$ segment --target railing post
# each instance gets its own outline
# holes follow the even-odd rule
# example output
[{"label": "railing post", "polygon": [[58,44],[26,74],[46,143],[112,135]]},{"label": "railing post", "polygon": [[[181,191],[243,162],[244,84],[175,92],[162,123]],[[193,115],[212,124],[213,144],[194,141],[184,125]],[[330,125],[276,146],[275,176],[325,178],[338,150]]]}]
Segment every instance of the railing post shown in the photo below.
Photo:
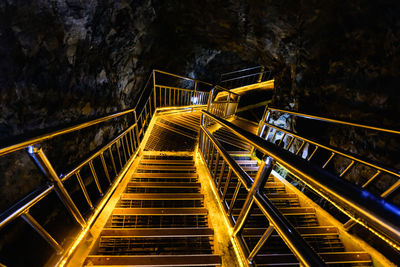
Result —
[{"label": "railing post", "polygon": [[[135,129],[137,144],[139,148],[140,142],[140,140],[138,128],[139,128],[137,116],[136,111],[135,109],[134,114],[135,122],[136,126],[134,127]],[[141,126],[144,127],[144,125]]]},{"label": "railing post", "polygon": [[81,226],[82,228],[86,226],[86,223],[80,212],[71,198],[60,179],[57,175],[54,169],[43,151],[41,147],[30,146],[27,150],[29,155],[34,161],[38,167],[45,175],[54,185],[55,190],[61,200],[71,214],[75,219]]},{"label": "railing post", "polygon": [[[261,137],[262,133],[262,130],[264,125],[266,121],[269,116],[270,110],[268,108],[268,104],[265,109],[261,121],[260,119],[259,125],[257,131],[257,136]],[[252,156],[253,155],[255,151],[255,147],[253,145],[250,152]]]},{"label": "railing post", "polygon": [[257,83],[260,83],[262,81],[264,73],[264,68],[265,70],[264,66],[261,66],[260,74],[258,78]]},{"label": "railing post", "polygon": [[264,187],[267,180],[274,166],[275,162],[271,157],[267,156],[262,162],[259,168],[256,176],[252,186],[247,196],[244,204],[242,208],[233,230],[233,235],[236,236],[242,228],[250,211],[252,203],[253,203],[255,194]]},{"label": "railing post", "polygon": [[153,70],[153,84],[154,100],[154,109],[155,111],[157,107],[156,98],[156,83],[155,70]]}]

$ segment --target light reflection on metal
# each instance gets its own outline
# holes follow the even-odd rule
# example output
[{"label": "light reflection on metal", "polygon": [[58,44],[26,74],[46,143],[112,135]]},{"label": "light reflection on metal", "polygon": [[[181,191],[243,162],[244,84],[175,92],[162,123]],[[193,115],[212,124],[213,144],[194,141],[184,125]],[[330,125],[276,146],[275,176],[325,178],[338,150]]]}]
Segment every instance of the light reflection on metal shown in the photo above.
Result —
[{"label": "light reflection on metal", "polygon": [[[276,160],[278,164],[285,168],[317,193],[329,201],[342,212],[362,225],[393,247],[398,250],[400,250],[399,242],[400,238],[400,230],[395,221],[400,221],[398,208],[375,196],[368,192],[341,180],[340,184],[333,175],[319,171],[307,161],[290,156],[289,152],[283,150],[259,137],[205,111],[201,111],[208,117],[223,126],[226,127],[258,149]],[[352,210],[351,213],[342,207],[343,204]],[[393,216],[399,216],[393,222]],[[376,228],[380,228],[379,232]],[[369,225],[374,225],[374,228]],[[384,234],[380,233],[382,230]]]},{"label": "light reflection on metal", "polygon": [[[153,116],[157,112],[167,112],[174,109],[193,111],[207,102],[209,93],[197,90],[197,84],[201,84],[211,86],[211,84],[200,81],[187,78],[189,80],[193,80],[195,84],[195,91],[179,88],[159,88],[160,95],[156,95],[156,86],[155,72],[169,75],[168,73],[155,70],[152,74],[154,85],[147,100],[142,107],[137,118],[136,112],[142,98],[142,94],[134,109],[131,109],[110,115],[53,132],[29,139],[26,141],[8,146],[0,149],[0,156],[22,149],[27,147],[27,151],[35,161],[39,167],[51,181],[53,185],[43,188],[39,188],[20,201],[5,212],[0,215],[0,228],[12,221],[20,216],[27,218],[24,214],[33,206],[55,189],[68,210],[75,219],[83,228],[71,247],[67,251],[61,259],[61,265],[65,264],[68,258],[87,233],[91,225],[113,191],[129,165],[133,160],[139,151],[139,146],[149,123]],[[57,175],[44,153],[41,149],[37,149],[34,145],[57,136],[77,131],[130,113],[134,113],[135,121],[118,136],[102,148],[81,163],[75,168],[65,175]],[[92,161],[97,158],[100,158],[107,179],[111,186],[96,208],[91,202],[90,197],[83,180],[79,173],[84,166],[89,166],[99,192],[101,195],[103,193]],[[90,219],[86,222],[63,186],[63,182],[64,182],[75,174],[89,205],[94,211]],[[173,101],[174,106],[170,100],[166,107],[156,108],[156,98],[167,98],[171,99],[171,92],[175,90],[185,92],[180,94],[182,102]],[[111,163],[117,177],[112,183],[103,155],[107,150],[110,154]],[[115,146],[120,164],[122,170],[118,173],[112,153],[112,146]],[[196,99],[195,103],[191,103],[191,99],[189,95]],[[58,252],[60,250],[56,245],[52,244]],[[186,79],[185,77],[173,75],[172,76]],[[125,160],[121,158],[121,148],[123,156]],[[37,224],[31,223],[32,227]],[[41,236],[47,238],[45,234]],[[40,232],[39,228],[35,229]],[[168,103],[165,99],[164,103]]]},{"label": "light reflection on metal", "polygon": [[[234,196],[227,210],[222,205],[224,201],[226,192],[230,182],[230,174],[234,171],[239,181],[234,192],[237,192],[238,186],[243,185],[249,192],[236,222],[232,219],[231,222],[234,227],[232,235],[240,243],[240,238],[238,234],[244,225],[253,203],[256,202],[258,206],[270,223],[274,226],[278,233],[303,265],[308,266],[323,266],[325,265],[321,259],[300,236],[297,231],[291,230],[293,227],[276,209],[265,196],[264,194],[259,192],[263,186],[272,168],[273,162],[269,156],[263,161],[258,173],[254,182],[238,165],[206,128],[202,124],[201,129],[202,129],[200,139],[203,143],[208,141],[207,149],[201,142],[198,147],[206,167],[208,166],[211,177],[213,176],[211,171],[212,165],[208,158],[214,158],[213,151],[210,155],[211,150],[220,154],[227,163],[229,171],[228,176],[225,181],[225,185],[222,196],[219,194],[220,188],[216,189],[214,184],[211,185],[216,194],[227,218],[232,218],[231,212],[233,208]],[[257,250],[251,254],[244,257],[251,262],[257,252]],[[263,243],[267,239],[260,241]],[[204,114],[210,114],[203,111]],[[268,237],[265,234],[264,238]]]}]

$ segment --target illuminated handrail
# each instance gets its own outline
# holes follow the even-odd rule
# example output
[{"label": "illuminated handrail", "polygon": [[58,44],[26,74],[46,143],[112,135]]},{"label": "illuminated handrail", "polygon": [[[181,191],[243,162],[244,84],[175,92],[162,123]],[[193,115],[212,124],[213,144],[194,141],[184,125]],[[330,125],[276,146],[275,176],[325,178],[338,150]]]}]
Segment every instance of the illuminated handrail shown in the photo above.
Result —
[{"label": "illuminated handrail", "polygon": [[266,71],[263,66],[258,66],[256,67],[248,68],[235,71],[227,73],[221,74],[219,84],[226,88],[230,89],[248,85],[250,84],[259,83],[265,81],[269,79],[271,75],[271,71]]},{"label": "illuminated handrail", "polygon": [[332,203],[344,213],[351,218],[366,228],[396,249],[400,251],[400,226],[398,223],[400,220],[400,209],[384,200],[383,198],[375,196],[369,192],[358,187],[337,176],[327,172],[323,169],[267,141],[256,135],[244,130],[237,126],[206,111],[202,111],[208,118],[225,127],[231,130],[238,136],[256,148],[263,153],[274,159],[277,163],[292,173],[310,187],[317,193]]},{"label": "illuminated handrail", "polygon": [[[312,145],[315,147],[306,157],[306,159],[311,162],[317,153],[322,150],[329,151],[330,154],[327,159],[322,165],[322,168],[326,168],[335,156],[339,156],[350,160],[350,162],[339,175],[341,177],[345,177],[358,163],[371,169],[374,173],[360,186],[363,188],[367,188],[385,174],[395,177],[397,181],[390,185],[380,193],[379,197],[387,198],[400,188],[400,170],[397,170],[383,164],[364,159],[356,155],[336,149],[317,141],[302,136],[289,130],[284,129],[269,122],[272,113],[275,112],[290,114],[294,116],[330,123],[337,125],[351,126],[369,130],[373,130],[393,134],[400,134],[400,131],[372,126],[343,121],[290,111],[268,107],[267,106],[263,117],[259,124],[258,133],[259,136],[272,143],[277,142],[285,149],[294,153],[297,155],[301,154],[307,145]],[[294,149],[294,141],[297,141],[301,142],[299,149]]]},{"label": "illuminated handrail", "polygon": [[267,112],[274,111],[290,114],[300,117],[317,120],[321,121],[328,122],[345,125],[358,127],[361,128],[368,129],[385,132],[397,134],[400,134],[400,130],[395,130],[372,126],[356,123],[338,120],[309,114],[302,113],[291,111],[280,109],[275,108],[271,107],[267,107]]},{"label": "illuminated handrail", "polygon": [[[224,203],[226,200],[226,192],[231,180],[232,172],[236,174],[236,176],[240,182],[236,188],[235,193],[239,191],[242,185],[248,192],[246,201],[242,208],[238,219],[236,222],[231,214],[237,198],[233,197],[228,205],[223,205],[230,220],[234,227],[233,235],[238,240],[243,252],[247,253],[246,260],[251,264],[261,248],[265,243],[274,229],[288,246],[301,263],[305,266],[325,266],[325,264],[316,252],[310,247],[296,230],[262,192],[262,188],[265,183],[272,168],[272,164],[265,164],[265,162],[260,166],[258,174],[254,181],[236,162],[226,151],[216,138],[203,126],[201,126],[201,133],[199,145],[200,154],[209,170],[218,193],[219,201]],[[251,210],[253,201],[258,206],[268,220],[270,224],[266,231],[252,251],[247,252],[246,246],[244,246],[240,233],[243,230],[245,222]],[[225,182],[224,188],[222,188],[221,180],[226,166],[228,166],[228,175]],[[220,164],[219,160],[223,160],[219,175],[218,174],[218,167]]]},{"label": "illuminated handrail", "polygon": [[[106,203],[133,161],[138,151],[146,130],[151,119],[159,107],[155,104],[156,98],[165,101],[164,107],[185,107],[189,102],[192,106],[201,106],[208,101],[209,92],[199,91],[193,90],[182,88],[176,88],[194,97],[200,97],[199,101],[192,99],[184,101],[168,102],[163,99],[171,99],[171,90],[160,88],[157,95],[155,73],[157,72],[183,79],[195,81],[195,86],[198,83],[211,84],[158,70],[154,70],[150,76],[136,104],[135,108],[102,117],[29,139],[0,149],[0,156],[26,148],[28,153],[35,162],[38,167],[50,181],[50,185],[37,188],[0,215],[0,229],[20,216],[51,245],[61,256],[61,266],[71,254],[91,226],[95,219]],[[58,176],[44,152],[38,145],[42,142],[64,134],[71,133],[128,114],[134,114],[134,121],[115,138],[79,164],[65,175]],[[60,199],[75,220],[83,229],[68,251],[63,247],[29,214],[29,209],[50,194],[52,191],[56,191]],[[63,182],[75,176],[88,205],[92,211],[90,218],[85,219],[65,188]],[[80,173],[84,166],[88,166],[99,195],[104,196],[96,208],[93,202]],[[144,104],[140,106],[142,98],[147,91],[150,79],[154,81],[148,97]],[[103,173],[103,177],[99,177],[93,160],[100,160]],[[110,185],[105,193],[100,182],[101,178],[106,179]],[[137,117],[137,109],[140,108],[139,114]],[[108,158],[103,157],[107,154]]]}]

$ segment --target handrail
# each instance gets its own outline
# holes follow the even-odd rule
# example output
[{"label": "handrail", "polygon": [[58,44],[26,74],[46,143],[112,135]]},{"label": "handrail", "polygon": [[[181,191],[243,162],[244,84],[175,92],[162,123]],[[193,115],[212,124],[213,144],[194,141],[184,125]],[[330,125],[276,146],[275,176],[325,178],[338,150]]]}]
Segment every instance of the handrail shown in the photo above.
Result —
[{"label": "handrail", "polygon": [[235,73],[242,72],[255,69],[260,68],[262,68],[262,66],[257,66],[255,67],[249,67],[251,68],[242,69],[226,73],[221,74],[221,77],[227,75],[229,75]]},{"label": "handrail", "polygon": [[207,136],[210,139],[220,152],[225,161],[231,166],[234,172],[241,181],[243,185],[245,185],[246,190],[249,191],[253,182],[253,180],[236,162],[228,153],[223,147],[217,139],[202,125],[200,127]]},{"label": "handrail", "polygon": [[384,132],[392,133],[396,134],[400,134],[400,130],[395,130],[389,129],[373,126],[365,125],[357,123],[348,122],[334,119],[308,114],[291,111],[276,108],[270,107],[268,107],[268,111],[269,110],[285,113],[294,115],[300,117],[317,120],[326,122],[330,122],[340,124],[351,126],[379,131]]},{"label": "handrail", "polygon": [[400,178],[400,174],[398,170],[389,167],[379,163],[372,163],[368,161],[359,158],[350,154],[351,153],[347,154],[337,149],[334,149],[320,143],[316,142],[316,141],[309,138],[302,137],[299,135],[291,131],[287,130],[275,125],[268,123],[265,122],[264,124],[270,127],[277,129],[282,132],[303,140],[309,143],[320,147],[330,151],[336,154],[361,163],[368,166],[375,168],[381,171],[383,171]]},{"label": "handrail", "polygon": [[[171,102],[172,90],[165,88],[155,91],[156,87],[153,70],[134,108],[77,124],[72,126],[42,135],[37,136],[15,144],[0,149],[0,156],[28,147],[27,152],[35,162],[40,171],[42,171],[49,180],[49,185],[38,187],[5,211],[0,214],[0,228],[17,218],[21,217],[31,225],[59,254],[64,253],[62,257],[64,264],[66,258],[71,254],[83,237],[113,192],[137,154],[146,129],[152,116],[159,110],[154,100],[169,99],[169,103],[165,102],[165,106],[182,107],[189,103],[188,97],[192,96],[200,99],[189,106],[190,110],[198,106],[202,106],[207,100],[210,93],[201,91],[191,90],[191,94],[185,94],[185,99],[175,99]],[[80,130],[130,113],[134,114],[134,118],[125,129],[105,145],[97,150],[65,175],[58,175],[42,149],[38,145],[42,142],[58,136]],[[55,190],[68,212],[83,229],[67,252],[29,213],[29,209]],[[83,218],[81,210],[77,208],[69,193],[65,188],[63,182],[75,175],[88,206],[91,210],[88,219]],[[93,177],[93,183],[97,188],[97,192],[89,193],[80,172],[86,165],[89,170],[89,175]],[[141,100],[148,88],[149,82],[153,76],[153,83],[148,98],[141,106]],[[97,206],[91,199],[95,193],[103,197]],[[109,184],[105,189],[100,180],[107,180]],[[94,163],[95,159],[102,162],[97,167]],[[175,77],[186,78],[181,76],[170,74]],[[195,85],[200,81],[194,79]],[[140,110],[139,116],[136,115],[139,108]],[[98,172],[100,168],[104,167],[102,171]],[[118,157],[114,157],[116,152]]]},{"label": "handrail", "polygon": [[135,111],[135,109],[129,109],[124,111],[123,111],[92,120],[75,125],[59,130],[28,139],[28,140],[15,144],[6,147],[0,148],[0,156],[13,152],[44,141],[55,137],[61,135],[69,133],[86,128],[105,121],[130,113]]},{"label": "handrail", "polygon": [[[171,89],[186,91],[188,91],[192,92],[194,90],[192,89],[191,89],[176,87],[163,85],[157,84],[154,86],[159,87]],[[195,90],[198,92],[203,92],[207,93],[207,91],[205,91]]]},{"label": "handrail", "polygon": [[[400,226],[396,223],[400,221],[400,209],[384,200],[383,198],[375,196],[366,190],[363,190],[347,181],[336,176],[285,150],[229,122],[203,110],[202,113],[212,120],[229,129],[262,152],[271,157],[288,170],[313,188],[320,194],[335,203],[339,202],[344,204],[347,210],[349,208],[356,214],[346,213],[358,222],[398,250],[400,250]],[[335,200],[331,200],[332,196]]]},{"label": "handrail", "polygon": [[[140,97],[135,106],[135,108],[115,113],[81,123],[49,133],[37,136],[15,144],[0,148],[0,156],[13,152],[44,141],[48,140],[57,136],[69,133],[83,129],[106,121],[135,111],[142,97],[146,90],[143,90]],[[198,80],[178,75],[173,74],[163,71],[157,70],[153,71],[183,79],[195,81],[208,85],[212,86],[212,84]],[[152,77],[152,73],[147,81],[145,86],[147,86],[149,81]],[[179,88],[185,90],[187,89]]]},{"label": "handrail", "polygon": [[242,76],[229,79],[226,80],[222,80],[221,83],[224,82],[226,82],[240,79],[245,78],[252,76],[263,74],[271,71],[261,71],[263,72],[259,72],[246,75]]},{"label": "handrail", "polygon": [[[325,264],[320,257],[305,241],[298,232],[278,210],[265,195],[258,189],[254,196],[254,200],[258,202],[258,206],[272,224],[274,228],[293,252],[298,259],[306,266],[325,266]],[[201,124],[201,128],[203,132],[211,141],[233,171],[245,186],[246,190],[250,192],[253,182],[253,180],[238,164],[226,151],[217,139]],[[242,228],[242,224],[234,227],[237,228]]]},{"label": "handrail", "polygon": [[168,75],[182,79],[189,80],[197,82],[211,86],[212,86],[212,84],[207,82],[202,81],[187,77],[179,75],[174,74],[167,72],[155,69],[154,68],[154,72],[157,72],[163,74]]}]

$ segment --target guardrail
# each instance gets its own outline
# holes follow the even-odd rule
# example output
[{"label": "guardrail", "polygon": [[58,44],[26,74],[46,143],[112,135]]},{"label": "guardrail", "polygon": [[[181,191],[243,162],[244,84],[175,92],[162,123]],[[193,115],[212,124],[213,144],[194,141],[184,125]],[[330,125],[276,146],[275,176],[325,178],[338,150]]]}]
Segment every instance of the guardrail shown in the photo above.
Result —
[{"label": "guardrail", "polygon": [[224,88],[231,89],[244,86],[251,84],[258,83],[269,80],[271,77],[271,71],[266,71],[263,66],[258,66],[256,67],[248,68],[235,71],[222,74],[221,73],[219,85],[223,86]]},{"label": "guardrail", "polygon": [[[99,213],[102,209],[133,161],[152,117],[159,107],[178,107],[202,105],[207,103],[209,92],[198,90],[198,83],[211,88],[211,84],[185,77],[157,70],[153,71],[137,103],[135,108],[89,121],[39,136],[14,144],[0,148],[0,156],[24,149],[34,161],[41,172],[48,178],[49,184],[41,186],[32,192],[0,215],[0,229],[20,217],[24,220],[45,240],[51,245],[60,256],[59,264],[63,265],[65,261],[85,235]],[[79,164],[65,175],[58,175],[40,145],[42,143],[55,137],[90,127],[128,114],[134,117],[134,121],[115,138]],[[30,213],[30,209],[36,205],[53,191],[55,191],[69,213],[77,224],[81,226],[82,230],[77,236],[74,243],[63,247]],[[87,204],[88,210],[79,210],[64,185],[65,181],[75,178]],[[89,175],[93,179],[96,189],[96,197],[102,197],[98,203],[94,203],[93,197],[88,190],[85,181],[87,177],[82,177],[83,168],[90,170]],[[174,86],[157,85],[157,75],[163,75],[175,79]],[[192,82],[195,87],[191,89],[178,87],[183,80]],[[83,213],[90,214],[86,219]],[[154,81],[151,87],[150,80]]]},{"label": "guardrail", "polygon": [[[221,117],[226,118],[236,113],[240,100],[240,95],[230,91],[227,89],[220,86],[215,86],[210,93],[210,97],[208,98],[208,102],[207,111],[211,112],[211,113]],[[225,94],[221,96],[220,92]],[[208,122],[205,123],[208,125]]]},{"label": "guardrail", "polygon": [[[234,228],[233,233],[234,238],[237,238],[248,263],[252,264],[254,259],[274,230],[279,234],[303,266],[325,266],[325,264],[316,252],[309,246],[295,229],[277,209],[265,195],[262,190],[273,167],[273,159],[269,156],[263,161],[254,180],[245,172],[225,150],[216,138],[202,124],[201,128],[199,144],[199,151],[211,175],[214,187],[218,193],[219,200],[222,204],[231,224]],[[264,233],[250,252],[244,242],[243,232],[244,226],[250,216],[252,207],[254,204],[260,209],[269,222]],[[239,204],[238,197],[240,191],[245,191],[247,196],[243,205]],[[220,121],[215,120],[216,116],[204,111],[203,112],[206,116],[220,124]],[[232,184],[235,188],[234,193],[228,195],[227,193]],[[239,216],[233,214],[233,209],[240,209]]]},{"label": "guardrail", "polygon": [[[284,110],[268,107],[267,106],[263,117],[259,124],[258,135],[264,139],[272,143],[276,143],[284,149],[302,157],[308,161],[318,165],[325,169],[330,167],[330,171],[344,179],[357,181],[361,187],[367,189],[373,187],[379,192],[376,195],[386,199],[395,194],[400,187],[400,171],[384,165],[341,150],[337,148],[333,148],[318,141],[300,135],[290,130],[278,126],[274,124],[271,118],[283,115],[290,116],[291,121],[300,118],[326,123],[334,126],[355,127],[357,128],[396,135],[400,138],[400,131],[348,122],[306,114]],[[352,173],[352,170],[360,169],[364,169],[363,173],[370,173],[365,179],[351,177],[355,175],[360,176],[360,172],[356,172]],[[333,163],[336,158],[346,163],[339,169]],[[383,188],[382,180],[388,185]],[[376,183],[380,183],[379,190],[377,188]]]},{"label": "guardrail", "polygon": [[[400,251],[400,226],[398,223],[400,220],[400,209],[389,203],[381,197],[375,196],[369,192],[339,177],[328,172],[322,168],[313,164],[307,160],[299,157],[295,154],[284,149],[256,135],[246,131],[235,125],[206,111],[202,111],[205,116],[222,126],[227,128],[268,157],[270,157],[283,167],[294,175],[321,196],[332,203],[344,213],[352,219],[366,228],[386,242],[394,248]],[[201,149],[206,152],[206,159],[210,149]]]}]

